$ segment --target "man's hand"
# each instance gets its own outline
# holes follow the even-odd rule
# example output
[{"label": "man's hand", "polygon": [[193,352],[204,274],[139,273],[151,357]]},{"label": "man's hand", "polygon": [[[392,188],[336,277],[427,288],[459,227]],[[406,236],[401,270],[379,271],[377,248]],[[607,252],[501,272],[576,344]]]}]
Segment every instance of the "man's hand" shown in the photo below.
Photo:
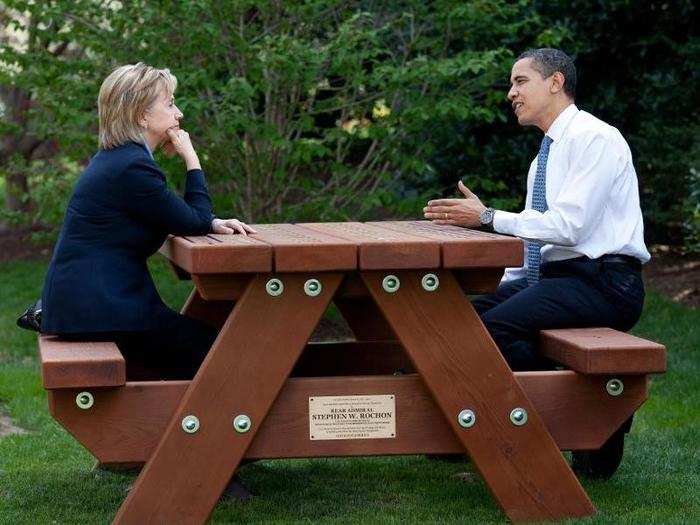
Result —
[{"label": "man's hand", "polygon": [[480,215],[486,208],[482,203],[477,196],[472,193],[460,180],[458,184],[458,190],[466,197],[463,199],[443,199],[431,200],[423,210],[425,219],[430,219],[437,224],[448,224],[472,228],[481,226]]},{"label": "man's hand", "polygon": [[212,222],[211,226],[213,233],[222,234],[232,234],[239,233],[245,236],[249,233],[258,233],[253,228],[236,219],[221,219],[215,218]]}]

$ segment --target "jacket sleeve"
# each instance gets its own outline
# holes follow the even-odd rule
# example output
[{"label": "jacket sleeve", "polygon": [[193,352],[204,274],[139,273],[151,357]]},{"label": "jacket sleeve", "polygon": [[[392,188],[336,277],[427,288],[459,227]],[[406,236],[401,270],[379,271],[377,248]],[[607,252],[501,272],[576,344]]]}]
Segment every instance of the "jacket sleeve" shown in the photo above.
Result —
[{"label": "jacket sleeve", "polygon": [[128,213],[142,221],[166,233],[177,235],[203,235],[211,232],[211,223],[214,218],[212,211],[212,203],[207,189],[204,172],[198,169],[187,171],[184,198],[167,189],[165,177],[156,164],[145,159],[138,159],[129,165],[124,174],[124,196]]}]

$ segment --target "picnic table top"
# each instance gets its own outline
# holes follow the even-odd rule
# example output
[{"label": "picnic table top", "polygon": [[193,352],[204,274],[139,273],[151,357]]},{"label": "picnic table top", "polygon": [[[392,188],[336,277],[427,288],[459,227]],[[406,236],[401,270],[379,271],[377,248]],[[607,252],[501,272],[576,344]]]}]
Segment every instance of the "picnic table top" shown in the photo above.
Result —
[{"label": "picnic table top", "polygon": [[523,265],[523,242],[516,238],[448,225],[437,225],[429,221],[385,221],[381,222],[344,222],[252,225],[258,232],[247,236],[211,234],[204,236],[168,237],[160,251],[178,266],[191,273],[305,272],[310,271],[348,271],[352,270],[494,268]]}]

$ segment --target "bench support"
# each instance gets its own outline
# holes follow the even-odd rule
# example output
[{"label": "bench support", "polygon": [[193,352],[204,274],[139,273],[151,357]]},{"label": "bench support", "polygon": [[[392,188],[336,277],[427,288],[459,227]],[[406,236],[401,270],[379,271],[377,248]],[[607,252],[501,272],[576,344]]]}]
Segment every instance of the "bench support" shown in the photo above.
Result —
[{"label": "bench support", "polygon": [[[385,375],[345,377],[300,377],[288,379],[244,456],[248,459],[260,459],[408,454],[464,454],[464,447],[454,434],[418,375],[410,374],[401,376]],[[143,465],[152,454],[189,385],[188,381],[129,382],[122,388],[92,389],[96,404],[88,411],[76,407],[75,397],[79,390],[64,389],[48,391],[52,415],[63,426],[103,464]],[[605,378],[586,377],[571,371],[545,371],[541,372],[515,372],[515,377],[541,417],[560,450],[597,450],[634,413],[647,397],[647,382],[644,376],[622,376],[626,390],[621,396],[611,397],[605,390]],[[395,392],[397,404],[397,437],[392,439],[309,441],[308,398],[312,396],[376,395]]]},{"label": "bench support", "polygon": [[[337,288],[343,275],[334,273],[323,275],[323,290],[319,296],[313,297],[304,294],[304,283],[308,277],[299,274],[283,276],[285,289],[283,294],[273,297],[266,292],[267,275],[261,274],[251,279],[240,300],[233,309],[199,371],[188,387],[155,450],[114,519],[115,524],[172,523],[204,523],[239,464]],[[234,417],[246,414],[252,422],[249,432],[239,433],[233,428]],[[194,434],[183,431],[183,419],[192,414],[199,419],[200,428]]]},{"label": "bench support", "polygon": [[[595,508],[561,454],[539,415],[519,384],[467,298],[450,272],[439,272],[439,289],[432,292],[424,290],[421,283],[422,271],[397,272],[401,285],[397,293],[386,293],[381,280],[386,273],[374,272],[363,273],[363,279],[373,298],[403,345],[455,435],[467,451],[495,497],[509,518],[514,521],[553,520],[595,514]],[[476,414],[476,424],[470,428],[459,426],[458,415],[467,408]],[[509,415],[517,408],[527,410],[527,423],[516,427]]]}]

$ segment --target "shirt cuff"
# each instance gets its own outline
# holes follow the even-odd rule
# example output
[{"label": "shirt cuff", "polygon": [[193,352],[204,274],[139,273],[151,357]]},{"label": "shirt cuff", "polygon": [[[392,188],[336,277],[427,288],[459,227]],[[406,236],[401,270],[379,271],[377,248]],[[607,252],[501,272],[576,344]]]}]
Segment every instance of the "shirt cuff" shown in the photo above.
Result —
[{"label": "shirt cuff", "polygon": [[514,231],[515,231],[518,214],[500,210],[496,210],[493,219],[493,228],[495,232],[510,235],[515,235]]}]

